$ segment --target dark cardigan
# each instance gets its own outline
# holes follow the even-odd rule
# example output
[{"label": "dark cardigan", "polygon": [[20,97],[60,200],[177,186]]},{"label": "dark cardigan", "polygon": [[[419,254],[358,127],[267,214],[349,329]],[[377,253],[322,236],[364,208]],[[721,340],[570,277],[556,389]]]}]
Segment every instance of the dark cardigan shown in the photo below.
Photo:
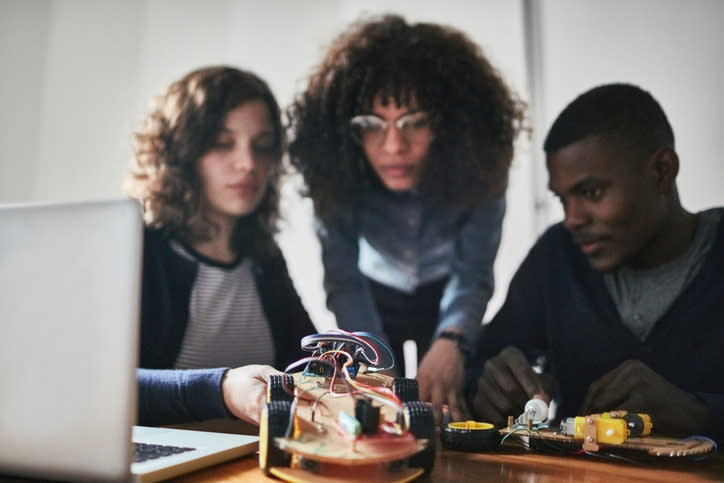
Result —
[{"label": "dark cardigan", "polygon": [[[146,230],[144,244],[140,368],[172,369],[179,352],[188,321],[190,295],[197,270],[197,264],[181,256],[170,247],[169,240],[156,230]],[[253,273],[264,312],[269,322],[276,354],[275,367],[282,370],[290,363],[307,355],[300,348],[301,338],[316,331],[290,279],[282,253],[278,250],[271,256],[254,258]]]},{"label": "dark cardigan", "polygon": [[[188,321],[190,294],[197,271],[197,264],[181,256],[170,247],[169,240],[160,231],[147,229],[144,237],[143,284],[141,315],[140,367],[137,373],[139,394],[138,423],[146,425],[159,425],[230,416],[224,404],[221,392],[221,381],[226,368],[214,368],[185,371],[163,370],[172,369],[179,352]],[[300,345],[301,338],[316,331],[291,281],[281,251],[277,248],[273,255],[253,258],[253,274],[264,312],[269,322],[276,356],[275,367],[282,370],[289,364],[309,354],[302,351]]]}]

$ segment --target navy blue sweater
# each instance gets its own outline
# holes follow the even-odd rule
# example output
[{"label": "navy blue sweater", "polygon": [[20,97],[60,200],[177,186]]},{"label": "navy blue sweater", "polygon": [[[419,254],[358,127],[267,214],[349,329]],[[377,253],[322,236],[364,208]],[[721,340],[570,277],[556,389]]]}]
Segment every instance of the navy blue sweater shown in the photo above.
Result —
[{"label": "navy blue sweater", "polygon": [[[561,224],[554,225],[545,232],[532,248],[511,282],[505,303],[491,323],[484,327],[476,352],[469,365],[468,380],[476,382],[485,360],[496,355],[504,346],[518,346],[532,361],[543,354],[547,361],[547,371],[553,375],[558,383],[555,396],[558,401],[558,417],[576,416],[590,383],[629,359],[638,359],[679,388],[696,395],[710,407],[712,417],[710,434],[720,440],[724,435],[724,225],[720,221],[715,241],[698,274],[657,322],[647,339],[643,342],[623,324],[614,303],[605,286],[602,274],[594,270]],[[473,399],[476,383],[468,386],[469,399]]]},{"label": "navy blue sweater", "polygon": [[[220,381],[226,368],[184,371],[160,370],[173,368],[179,352],[188,321],[189,300],[198,265],[181,256],[171,248],[169,241],[160,231],[147,229],[145,233],[144,246],[140,357],[140,368],[137,372],[139,384],[139,424],[150,425],[167,424],[229,416],[222,399]],[[283,369],[290,363],[307,355],[300,348],[301,338],[316,331],[291,281],[281,252],[277,249],[274,254],[253,258],[253,274],[264,312],[270,324],[276,356],[275,367]]]}]

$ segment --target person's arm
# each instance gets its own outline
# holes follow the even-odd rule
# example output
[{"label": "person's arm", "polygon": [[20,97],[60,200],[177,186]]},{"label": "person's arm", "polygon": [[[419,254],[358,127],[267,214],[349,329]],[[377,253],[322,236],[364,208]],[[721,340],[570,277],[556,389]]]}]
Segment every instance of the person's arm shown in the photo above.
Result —
[{"label": "person's arm", "polygon": [[[419,365],[417,377],[420,388],[420,397],[431,402],[436,420],[441,421],[442,404],[447,404],[454,421],[468,418],[468,411],[462,394],[465,360],[468,355],[464,347],[471,348],[478,336],[485,310],[494,288],[493,266],[500,242],[503,218],[505,211],[505,200],[501,198],[483,204],[475,210],[462,228],[456,242],[450,277],[444,289],[440,305],[440,320],[434,336],[434,341]],[[439,336],[445,332],[446,337]]]},{"label": "person's arm", "polygon": [[500,198],[482,204],[475,210],[462,228],[456,241],[450,277],[445,287],[440,304],[440,320],[435,334],[450,330],[461,332],[472,345],[477,339],[487,304],[494,291],[494,264],[502,236],[502,224],[506,207],[505,198]]},{"label": "person's arm", "polygon": [[258,425],[265,400],[269,375],[281,373],[270,366],[260,365],[249,365],[233,369],[220,368],[193,370],[137,369],[138,397],[138,424],[149,426],[176,424],[218,418],[237,418]]},{"label": "person's arm", "polygon": [[222,417],[231,417],[225,405],[221,389],[221,381],[228,368],[222,368],[195,370],[149,369],[138,368],[137,372],[138,392],[138,425],[155,426],[182,423]]},{"label": "person's arm", "polygon": [[335,315],[339,328],[346,330],[367,331],[379,336],[385,337],[381,320],[368,285],[358,266],[359,246],[357,225],[351,216],[344,219],[340,217],[325,225],[318,221],[316,223],[317,231],[321,246],[324,269],[324,286],[327,298],[327,306]]},{"label": "person's arm", "polygon": [[[535,380],[531,374],[531,365],[539,355],[544,354],[547,347],[546,336],[544,285],[548,283],[556,283],[555,274],[547,270],[551,255],[547,248],[552,241],[545,234],[530,251],[512,279],[505,302],[491,322],[483,327],[466,372],[466,392],[467,400],[477,418],[492,419],[501,415],[514,415],[518,408],[524,405]],[[525,358],[512,356],[509,347],[515,347]],[[546,384],[547,395],[551,396],[550,384]],[[502,371],[507,371],[511,376],[501,377]]]}]

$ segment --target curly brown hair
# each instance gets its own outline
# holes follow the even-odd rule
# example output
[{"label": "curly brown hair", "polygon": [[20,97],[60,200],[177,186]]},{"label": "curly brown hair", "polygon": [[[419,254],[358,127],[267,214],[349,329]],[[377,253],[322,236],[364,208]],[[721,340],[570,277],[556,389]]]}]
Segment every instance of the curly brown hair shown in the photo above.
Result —
[{"label": "curly brown hair", "polygon": [[167,234],[188,242],[211,239],[219,228],[205,215],[201,195],[201,182],[198,172],[198,160],[212,148],[229,112],[244,103],[255,100],[262,100],[268,108],[275,132],[276,165],[270,172],[266,192],[255,212],[244,218],[246,223],[237,225],[232,240],[232,246],[239,248],[253,232],[253,245],[260,254],[273,248],[273,236],[277,229],[279,194],[280,162],[284,146],[284,137],[279,106],[267,84],[253,73],[228,66],[211,66],[194,70],[172,84],[156,98],[139,131],[135,133],[134,153],[129,174],[125,182],[126,193],[142,202],[146,224],[151,227],[164,230]]},{"label": "curly brown hair", "polygon": [[426,168],[418,186],[420,193],[437,197],[445,202],[467,206],[504,194],[513,154],[513,143],[523,126],[526,105],[511,91],[477,45],[463,33],[451,27],[428,23],[409,24],[401,16],[388,15],[377,18],[359,20],[334,40],[326,56],[310,77],[306,91],[299,95],[287,112],[293,137],[289,146],[290,160],[306,181],[306,194],[312,198],[317,215],[325,222],[345,207],[354,207],[366,186],[377,181],[366,160],[363,149],[351,136],[349,121],[353,116],[370,110],[375,97],[394,98],[398,105],[408,105],[413,97],[419,108],[431,114],[435,136],[429,150]]}]

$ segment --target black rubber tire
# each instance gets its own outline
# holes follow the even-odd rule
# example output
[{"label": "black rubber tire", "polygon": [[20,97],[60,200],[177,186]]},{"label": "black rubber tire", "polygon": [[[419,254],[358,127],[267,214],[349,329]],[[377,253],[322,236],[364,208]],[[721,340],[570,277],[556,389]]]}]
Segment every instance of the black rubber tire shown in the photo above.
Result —
[{"label": "black rubber tire", "polygon": [[274,443],[274,438],[285,436],[288,427],[290,423],[291,409],[291,402],[287,401],[271,401],[266,404],[262,414],[260,428],[259,455],[259,466],[266,475],[270,475],[270,469],[273,467],[289,467],[292,459],[290,454],[277,447]]},{"label": "black rubber tire", "polygon": [[425,449],[409,458],[409,466],[421,468],[427,473],[431,471],[434,464],[436,452],[436,438],[434,418],[430,405],[421,401],[410,401],[403,403],[403,410],[405,417],[409,424],[408,429],[417,439],[427,439],[428,443]]},{"label": "black rubber tire", "polygon": [[452,428],[448,426],[444,428],[441,435],[442,444],[443,448],[460,451],[475,452],[491,451],[497,449],[500,445],[501,437],[497,428],[491,424],[491,428],[481,429],[473,429],[467,430]]},{"label": "black rubber tire", "polygon": [[[294,397],[293,395],[295,386],[293,376],[290,374],[275,374],[270,376],[267,387],[267,402],[278,401],[292,401]],[[288,392],[287,387],[292,393]]]},{"label": "black rubber tire", "polygon": [[417,401],[419,400],[419,396],[418,383],[416,379],[399,377],[395,377],[393,381],[393,392],[402,402]]}]

